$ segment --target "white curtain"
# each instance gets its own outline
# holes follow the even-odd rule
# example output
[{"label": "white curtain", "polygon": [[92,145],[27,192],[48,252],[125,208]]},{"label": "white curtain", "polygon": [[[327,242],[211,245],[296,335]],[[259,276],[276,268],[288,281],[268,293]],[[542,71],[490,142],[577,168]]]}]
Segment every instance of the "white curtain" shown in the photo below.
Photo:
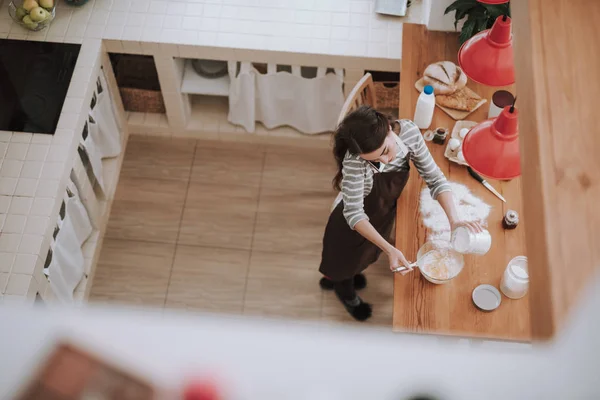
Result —
[{"label": "white curtain", "polygon": [[101,158],[110,158],[118,156],[121,152],[121,135],[120,130],[110,95],[108,91],[108,86],[102,70],[99,77],[103,89],[101,93],[98,92],[96,106],[90,112],[90,114],[97,124],[90,132],[96,145]]},{"label": "white curtain", "polygon": [[327,68],[319,67],[315,78],[304,78],[301,74],[301,66],[292,66],[292,73],[283,71],[277,72],[277,64],[268,64],[266,74],[262,74],[248,62],[242,62],[238,74],[237,67],[237,62],[229,62],[230,89],[228,122],[242,126],[249,132],[255,132],[255,121],[260,121],[269,129],[285,125],[293,127],[299,131],[308,134],[314,134],[333,131],[336,126],[336,122],[344,102],[343,87],[343,71],[335,68],[334,73],[327,74]]},{"label": "white curtain", "polygon": [[83,277],[85,265],[81,246],[85,242],[92,232],[92,226],[88,214],[80,200],[76,186],[73,182],[69,182],[65,199],[65,209],[64,218],[60,218],[57,225],[59,229],[52,247],[52,259],[45,272],[49,278],[50,284],[56,297],[62,302],[69,303],[73,301],[73,292]]}]

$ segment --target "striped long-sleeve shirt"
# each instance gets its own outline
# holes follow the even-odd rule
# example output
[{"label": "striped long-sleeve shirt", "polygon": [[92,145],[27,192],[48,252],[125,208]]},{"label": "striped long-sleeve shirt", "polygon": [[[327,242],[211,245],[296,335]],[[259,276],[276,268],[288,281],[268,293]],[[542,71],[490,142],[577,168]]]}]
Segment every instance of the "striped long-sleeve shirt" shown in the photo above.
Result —
[{"label": "striped long-sleeve shirt", "polygon": [[[417,170],[429,187],[432,198],[436,199],[440,193],[451,190],[446,178],[435,162],[428,149],[418,127],[411,120],[399,120],[400,130],[397,140],[398,146],[398,152],[395,159],[384,167],[383,172],[409,170],[409,159],[412,160]],[[364,199],[371,191],[373,187],[373,169],[358,155],[353,155],[348,152],[345,157],[342,170],[343,177],[341,187],[341,198],[344,203],[343,214],[352,230],[359,221],[369,219],[364,210]]]}]

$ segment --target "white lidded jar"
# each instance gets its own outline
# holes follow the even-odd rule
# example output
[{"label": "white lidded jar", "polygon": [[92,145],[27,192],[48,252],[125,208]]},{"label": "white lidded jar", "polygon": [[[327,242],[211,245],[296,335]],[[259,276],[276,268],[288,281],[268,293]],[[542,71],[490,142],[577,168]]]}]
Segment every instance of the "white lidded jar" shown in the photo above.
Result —
[{"label": "white lidded jar", "polygon": [[419,96],[417,102],[414,116],[413,120],[417,126],[421,129],[425,129],[429,128],[432,122],[435,106],[435,98],[433,86],[427,85]]},{"label": "white lidded jar", "polygon": [[476,233],[463,226],[461,226],[453,230],[451,240],[453,248],[460,253],[467,254],[471,254],[484,255],[490,250],[492,241],[489,231],[485,230]]},{"label": "white lidded jar", "polygon": [[500,285],[500,289],[503,293],[503,294],[512,299],[518,299],[523,297],[527,293],[529,284],[528,264],[527,257],[523,256],[517,256],[510,261],[504,272]]}]

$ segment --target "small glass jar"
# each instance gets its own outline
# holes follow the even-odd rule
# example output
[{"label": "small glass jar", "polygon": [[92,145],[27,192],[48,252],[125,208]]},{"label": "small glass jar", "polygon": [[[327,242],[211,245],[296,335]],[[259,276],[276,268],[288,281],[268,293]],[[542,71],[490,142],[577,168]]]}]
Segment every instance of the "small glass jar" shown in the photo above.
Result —
[{"label": "small glass jar", "polygon": [[517,256],[511,260],[505,270],[500,284],[500,288],[503,294],[509,298],[514,299],[519,299],[526,295],[528,291],[529,282],[528,265],[527,257],[523,256]]},{"label": "small glass jar", "polygon": [[492,241],[489,231],[485,230],[476,233],[461,225],[452,232],[452,239],[451,239],[453,248],[460,253],[467,254],[471,254],[484,255],[490,250]]}]

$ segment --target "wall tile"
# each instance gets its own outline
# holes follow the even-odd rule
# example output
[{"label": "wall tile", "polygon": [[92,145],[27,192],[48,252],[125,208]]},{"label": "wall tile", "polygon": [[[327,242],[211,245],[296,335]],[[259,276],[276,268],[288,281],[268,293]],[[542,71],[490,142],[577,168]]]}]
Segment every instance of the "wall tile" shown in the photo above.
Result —
[{"label": "wall tile", "polygon": [[[8,212],[9,213],[15,215],[28,215],[30,211],[31,207],[33,203],[33,199],[29,197],[20,197],[16,196],[12,198]],[[0,212],[2,212],[1,208]]]},{"label": "wall tile", "polygon": [[14,215],[10,214],[6,216],[6,218],[2,230],[5,233],[16,233],[20,234],[24,232],[27,217],[23,215]]},{"label": "wall tile", "polygon": [[13,253],[17,251],[21,240],[22,235],[18,234],[0,233],[0,252]]},{"label": "wall tile", "polygon": [[8,253],[0,252],[0,273],[10,273],[11,270],[16,256],[14,253]]},{"label": "wall tile", "polygon": [[15,191],[15,196],[34,197],[35,195],[39,180],[35,179],[23,178],[19,178]]},{"label": "wall tile", "polygon": [[8,159],[3,162],[0,168],[0,177],[6,177],[19,178],[24,162],[17,160],[12,160]]},{"label": "wall tile", "polygon": [[40,252],[41,248],[44,238],[42,235],[38,235],[24,234],[22,237],[18,250],[20,253],[38,255]]},{"label": "wall tile", "polygon": [[29,290],[30,285],[33,277],[30,275],[11,273],[6,286],[5,293],[7,295],[14,295],[25,296]]},{"label": "wall tile", "polygon": [[[7,151],[5,157],[6,159],[21,160],[25,160],[26,155],[30,144],[24,143],[9,143]],[[17,134],[12,137],[18,136]]]},{"label": "wall tile", "polygon": [[8,213],[11,206],[11,202],[15,200],[12,196],[0,195],[0,214],[6,214]]},{"label": "wall tile", "polygon": [[13,273],[24,274],[33,275],[38,256],[30,254],[17,254],[15,258],[12,270]]}]

